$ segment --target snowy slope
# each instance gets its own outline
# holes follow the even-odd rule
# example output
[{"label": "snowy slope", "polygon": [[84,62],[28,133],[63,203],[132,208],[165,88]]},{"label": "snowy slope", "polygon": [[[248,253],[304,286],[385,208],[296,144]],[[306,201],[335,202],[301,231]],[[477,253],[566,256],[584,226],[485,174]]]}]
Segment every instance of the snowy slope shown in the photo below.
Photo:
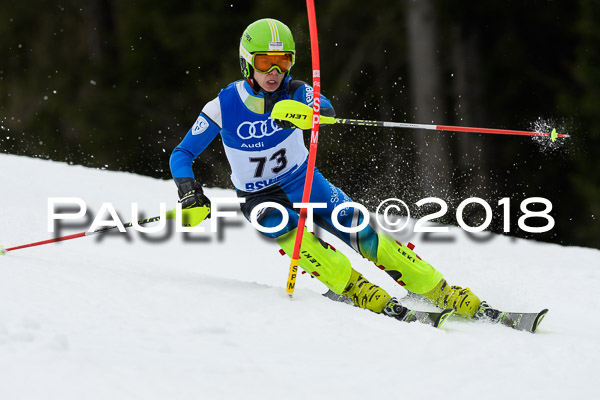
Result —
[{"label": "snowy slope", "polygon": [[[459,230],[451,229],[452,243],[430,243],[417,236],[397,238],[415,243],[419,254],[443,271],[450,282],[469,286],[492,304],[505,309],[537,311],[545,306],[551,310],[537,334],[518,332],[499,326],[451,320],[440,330],[417,324],[405,324],[323,298],[324,286],[305,275],[300,276],[293,301],[284,294],[289,258],[280,256],[276,245],[261,238],[240,216],[220,228],[220,234],[184,234],[166,231],[144,236],[136,232],[93,236],[11,252],[0,258],[0,399],[304,399],[308,398],[379,399],[387,398],[432,399],[440,397],[470,399],[540,398],[544,399],[595,398],[594,369],[600,363],[599,320],[591,316],[600,284],[600,251],[496,237],[486,243],[476,243]],[[112,203],[125,221],[131,220],[131,203],[137,201],[148,217],[158,214],[160,201],[175,207],[174,183],[123,173],[94,170],[59,163],[0,154],[2,181],[0,201],[0,243],[6,247],[47,239],[47,198],[52,197],[80,197],[96,213],[104,201]],[[407,294],[384,274],[334,240],[332,244],[349,255],[355,267],[398,297]],[[234,192],[215,188],[206,192],[209,196],[234,197]],[[61,232],[67,234],[86,230],[91,221],[79,220],[80,226]]]}]

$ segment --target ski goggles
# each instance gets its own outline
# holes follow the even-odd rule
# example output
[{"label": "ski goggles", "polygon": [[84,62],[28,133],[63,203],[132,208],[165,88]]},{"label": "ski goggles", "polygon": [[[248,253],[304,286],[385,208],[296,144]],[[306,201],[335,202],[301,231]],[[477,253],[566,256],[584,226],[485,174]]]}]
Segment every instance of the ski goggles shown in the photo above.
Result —
[{"label": "ski goggles", "polygon": [[252,55],[253,59],[253,68],[260,73],[266,73],[270,72],[274,69],[276,69],[281,73],[287,72],[292,66],[294,62],[294,57],[293,53],[271,52],[257,52]]}]

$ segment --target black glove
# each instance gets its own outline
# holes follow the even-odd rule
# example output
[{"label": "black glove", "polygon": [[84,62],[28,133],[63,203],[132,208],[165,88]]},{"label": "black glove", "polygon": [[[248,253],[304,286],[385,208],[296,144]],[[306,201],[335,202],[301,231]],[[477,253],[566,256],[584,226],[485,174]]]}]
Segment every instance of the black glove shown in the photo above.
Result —
[{"label": "black glove", "polygon": [[[177,186],[181,205],[183,209],[187,209],[195,207],[207,206],[210,208],[211,204],[210,199],[204,195],[203,190],[199,182],[198,182],[193,178],[175,178],[175,182]],[[210,212],[207,217],[210,218]]]},{"label": "black glove", "polygon": [[283,129],[292,129],[296,127],[293,123],[287,120],[274,119],[276,120],[274,120],[276,124],[276,125]]}]

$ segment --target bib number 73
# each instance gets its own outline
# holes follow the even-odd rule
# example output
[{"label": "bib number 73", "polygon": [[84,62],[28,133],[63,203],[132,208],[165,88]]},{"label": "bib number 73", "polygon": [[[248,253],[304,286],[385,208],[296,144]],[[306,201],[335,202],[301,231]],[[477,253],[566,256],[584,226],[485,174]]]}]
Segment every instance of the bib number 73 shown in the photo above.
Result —
[{"label": "bib number 73", "polygon": [[268,161],[270,165],[274,163],[275,164],[272,168],[271,166],[271,170],[275,175],[285,169],[287,165],[286,150],[284,147],[273,154],[269,157],[250,157],[249,161],[257,164],[254,175],[255,178],[259,178],[263,176],[266,165]]}]

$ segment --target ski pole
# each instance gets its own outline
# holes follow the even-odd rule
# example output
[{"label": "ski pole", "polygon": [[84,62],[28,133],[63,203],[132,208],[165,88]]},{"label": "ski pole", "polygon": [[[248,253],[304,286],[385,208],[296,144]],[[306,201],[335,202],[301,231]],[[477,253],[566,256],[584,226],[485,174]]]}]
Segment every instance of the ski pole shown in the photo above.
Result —
[{"label": "ski pole", "polygon": [[[118,226],[110,226],[97,229],[91,232],[87,231],[46,240],[7,248],[0,246],[0,255],[4,255],[8,252],[20,249],[64,241],[82,237],[110,232],[118,230]],[[202,222],[210,212],[210,208],[206,206],[187,209],[182,209],[182,218],[184,226],[195,226]],[[138,225],[142,225],[159,221],[161,217],[155,217],[144,219],[137,222]],[[171,219],[176,220],[176,208],[167,212],[165,216],[167,220]],[[123,227],[128,228],[133,226],[133,222],[128,223],[123,225]]]},{"label": "ski pole", "polygon": [[[566,138],[570,136],[566,134],[558,134],[554,128],[550,133],[540,132],[498,129],[444,125],[422,124],[390,122],[367,120],[348,119],[320,116],[320,120],[321,124],[337,124],[361,126],[371,126],[397,128],[403,128],[461,132],[466,132],[513,135],[540,136],[549,136],[553,142],[558,138]],[[283,100],[275,104],[271,114],[271,118],[289,121],[297,127],[304,130],[311,128],[312,113],[310,107],[300,102],[292,100]]]},{"label": "ski pole", "polygon": [[[308,106],[303,104],[308,110],[311,117],[309,121],[309,126],[305,129],[311,129],[311,138],[309,152],[307,171],[302,199],[302,203],[308,203],[310,200],[316,157],[318,143],[320,104],[320,69],[318,41],[314,0],[306,0],[307,8],[311,46],[313,77],[313,105],[312,109]],[[293,253],[292,255],[286,290],[289,296],[292,297],[295,287],[298,269],[300,254],[300,249],[303,236],[307,209],[303,207],[300,212]]]}]

